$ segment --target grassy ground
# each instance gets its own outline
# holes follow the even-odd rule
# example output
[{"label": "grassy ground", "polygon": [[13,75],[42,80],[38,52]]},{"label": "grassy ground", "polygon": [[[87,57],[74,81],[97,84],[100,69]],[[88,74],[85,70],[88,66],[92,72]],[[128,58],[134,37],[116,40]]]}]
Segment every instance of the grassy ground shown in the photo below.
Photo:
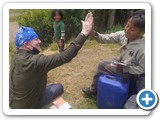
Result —
[{"label": "grassy ground", "polygon": [[[63,84],[64,88],[64,92],[61,96],[75,109],[95,109],[97,108],[96,103],[96,99],[91,99],[84,96],[81,89],[90,85],[96,68],[99,62],[103,60],[108,60],[118,56],[118,53],[119,45],[115,44],[100,44],[93,40],[87,40],[86,42],[75,58],[70,62],[50,71],[48,74],[48,84],[56,83],[60,83]],[[11,14],[10,29],[10,59],[15,49],[15,47],[13,42],[15,33],[16,33],[18,29],[18,25],[13,18]],[[53,44],[47,49],[41,52],[46,55],[51,54],[58,52],[57,49],[57,45]],[[9,13],[15,15],[15,11],[13,11]],[[66,47],[70,44],[69,43],[65,45]],[[44,108],[48,108],[48,106],[44,106]]]},{"label": "grassy ground", "polygon": [[[95,41],[88,40],[84,45],[82,49],[81,49],[76,57],[70,62],[55,69],[51,70],[48,74],[48,84],[55,83],[59,83],[63,84],[65,90],[63,95],[62,96],[65,100],[69,102],[74,108],[79,109],[95,109],[97,108],[96,103],[96,99],[91,99],[84,96],[82,92],[82,88],[86,87],[90,85],[96,68],[99,62],[103,60],[108,60],[118,56],[118,50],[119,46],[116,44],[99,44]],[[52,46],[51,46],[46,50],[42,52],[45,54],[51,54],[59,51],[51,51]],[[69,44],[65,45],[68,46],[68,45]]]}]

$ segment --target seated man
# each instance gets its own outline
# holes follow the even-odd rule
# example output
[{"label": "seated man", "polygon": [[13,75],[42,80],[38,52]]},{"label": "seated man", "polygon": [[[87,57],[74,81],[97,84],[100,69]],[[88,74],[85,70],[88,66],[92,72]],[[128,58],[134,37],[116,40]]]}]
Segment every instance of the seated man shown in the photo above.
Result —
[{"label": "seated man", "polygon": [[63,86],[60,84],[52,84],[46,87],[47,83],[47,74],[50,70],[62,65],[72,60],[77,54],[83,45],[92,29],[93,23],[93,17],[92,13],[88,13],[84,21],[82,21],[82,30],[81,32],[73,42],[62,52],[58,54],[54,54],[48,55],[38,54],[41,50],[40,43],[41,45],[41,41],[38,37],[38,36],[32,28],[22,26],[19,30],[15,37],[15,44],[17,48],[17,51],[13,54],[11,63],[10,67],[9,84],[9,106],[14,109],[38,109],[52,100],[63,93]]},{"label": "seated man", "polygon": [[[120,53],[120,57],[118,60],[104,61],[100,62],[94,75],[92,83],[89,87],[82,89],[85,95],[89,96],[93,96],[97,94],[97,87],[99,76],[103,74],[107,74],[118,75],[122,77],[128,79],[128,77],[131,81],[131,87],[132,85],[134,89],[135,87],[134,82],[141,84],[136,86],[140,88],[137,89],[140,90],[144,88],[144,80],[139,82],[140,81],[136,81],[141,77],[144,77],[145,75],[145,40],[144,36],[145,30],[145,12],[144,10],[140,10],[136,12],[135,12],[128,21],[123,31],[119,31],[115,33],[107,34],[101,34],[97,32],[94,31],[93,30],[91,35],[95,37],[97,42],[104,43],[110,43],[117,42],[121,44]],[[116,63],[120,62],[127,65],[127,67],[123,67],[123,65],[120,65]]]}]

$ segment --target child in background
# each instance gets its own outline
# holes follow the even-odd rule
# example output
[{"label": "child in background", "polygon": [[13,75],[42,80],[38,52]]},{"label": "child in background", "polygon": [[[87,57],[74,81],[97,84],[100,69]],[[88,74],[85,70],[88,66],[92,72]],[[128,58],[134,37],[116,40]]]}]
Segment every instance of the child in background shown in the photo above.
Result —
[{"label": "child in background", "polygon": [[53,42],[54,40],[57,44],[59,49],[59,52],[63,52],[64,51],[64,47],[65,33],[65,25],[63,21],[62,22],[63,16],[63,14],[61,10],[57,9],[58,10],[53,10],[52,13],[52,18],[54,21],[53,25],[54,31]]}]

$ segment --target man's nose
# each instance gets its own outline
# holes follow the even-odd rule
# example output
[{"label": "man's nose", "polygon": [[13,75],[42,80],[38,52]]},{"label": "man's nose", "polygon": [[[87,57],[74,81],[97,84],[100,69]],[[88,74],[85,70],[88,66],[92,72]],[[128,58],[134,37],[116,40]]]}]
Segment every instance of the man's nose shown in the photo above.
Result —
[{"label": "man's nose", "polygon": [[38,42],[41,43],[43,42],[39,39]]}]

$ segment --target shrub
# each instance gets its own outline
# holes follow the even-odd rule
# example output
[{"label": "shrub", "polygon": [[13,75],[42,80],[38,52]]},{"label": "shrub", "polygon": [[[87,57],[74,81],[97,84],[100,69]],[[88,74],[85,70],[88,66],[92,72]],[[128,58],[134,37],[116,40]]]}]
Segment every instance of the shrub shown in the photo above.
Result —
[{"label": "shrub", "polygon": [[53,29],[53,25],[52,21],[53,23],[51,16],[51,10],[27,10],[26,12],[21,15],[18,21],[18,22],[20,25],[34,28],[34,29],[38,35],[40,39],[42,42],[42,48],[47,47],[51,42],[52,44]]},{"label": "shrub", "polygon": [[79,32],[80,34],[82,26],[81,20],[84,20],[85,16],[86,16],[87,10],[73,9],[66,9],[68,10],[63,10],[64,17],[64,21],[66,30],[66,41],[70,40],[71,38],[77,36]]},{"label": "shrub", "polygon": [[[42,41],[42,48],[47,47],[48,47],[49,44],[52,43],[53,30],[53,24],[52,13],[52,9],[47,9],[49,10],[43,9],[38,9],[34,10],[25,10],[25,12],[19,17],[18,22],[21,25],[30,27],[34,28],[39,37]],[[90,10],[80,9],[62,9],[63,15],[63,20],[65,24],[66,39],[65,42],[67,42],[71,39],[70,38],[77,36],[81,31],[81,26],[82,28],[81,22],[85,17],[87,13]],[[107,27],[106,25],[108,16],[107,18],[107,15],[109,10],[91,10],[94,14],[95,31],[96,30],[100,31],[98,32],[105,32]],[[124,25],[118,22],[114,25],[120,24],[120,25],[113,27],[115,26],[111,26],[114,28],[107,30],[107,32],[119,31],[117,30],[122,29],[121,24],[122,26]],[[102,21],[102,18],[106,18],[104,19]],[[118,9],[117,12],[119,11]],[[123,14],[123,11],[122,12]]]},{"label": "shrub", "polygon": [[110,33],[108,34],[122,30],[124,30],[124,27],[123,26],[118,24],[118,25],[113,26],[111,29],[106,31],[106,33]]},{"label": "shrub", "polygon": [[[48,47],[49,44],[52,43],[53,29],[53,21],[51,16],[52,12],[51,8],[50,10],[28,10],[20,16],[18,21],[19,25],[26,26],[34,28],[34,29],[39,36],[43,44],[42,43],[42,48],[47,47]],[[68,41],[72,36],[77,36],[81,29],[81,20],[84,19],[85,15],[87,11],[85,10],[75,10],[69,9],[71,10],[62,10],[62,11],[64,15],[63,22],[64,20],[65,26],[66,36],[66,40],[64,41]]]}]

